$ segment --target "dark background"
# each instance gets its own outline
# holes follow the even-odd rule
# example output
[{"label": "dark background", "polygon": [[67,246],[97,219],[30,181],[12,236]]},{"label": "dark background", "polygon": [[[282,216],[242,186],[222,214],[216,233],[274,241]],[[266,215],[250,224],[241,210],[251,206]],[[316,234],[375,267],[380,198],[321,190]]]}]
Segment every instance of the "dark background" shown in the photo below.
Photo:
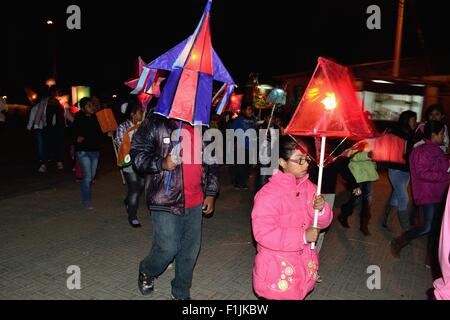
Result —
[{"label": "dark background", "polygon": [[[71,85],[87,85],[92,87],[94,94],[104,95],[127,93],[123,81],[136,76],[137,70],[136,60],[139,55],[148,63],[192,34],[201,16],[206,0],[160,1],[73,1],[3,1],[0,5],[0,95],[8,95],[8,101],[24,99],[23,87],[30,87],[37,91],[52,74],[52,49],[55,42],[57,49],[57,83],[67,91]],[[398,2],[393,0],[349,1],[303,1],[213,0],[211,25],[213,46],[237,83],[245,83],[250,72],[258,72],[263,80],[277,74],[312,70],[319,56],[326,56],[346,65],[393,58]],[[423,56],[450,56],[448,12],[445,8],[445,1],[406,0],[402,57]],[[81,30],[67,30],[66,25],[66,9],[71,3],[81,6]],[[373,4],[380,5],[382,19],[381,30],[367,30],[367,7]],[[50,18],[56,23],[50,27],[45,23]],[[55,41],[51,33],[56,32]]]}]

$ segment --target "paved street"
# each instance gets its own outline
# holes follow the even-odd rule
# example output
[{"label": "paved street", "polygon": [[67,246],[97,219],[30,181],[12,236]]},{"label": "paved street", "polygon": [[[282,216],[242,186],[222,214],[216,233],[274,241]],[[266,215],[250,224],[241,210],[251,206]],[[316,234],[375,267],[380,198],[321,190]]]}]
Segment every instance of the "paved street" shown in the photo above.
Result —
[{"label": "paved street", "polygon": [[[18,130],[9,132],[6,141],[6,152],[0,160],[0,299],[148,299],[167,300],[170,295],[170,282],[174,275],[174,269],[169,269],[157,280],[155,293],[148,297],[141,296],[137,288],[137,274],[139,261],[147,255],[151,247],[151,223],[142,198],[139,215],[143,229],[132,229],[128,224],[122,201],[125,191],[113,162],[113,151],[109,141],[104,141],[97,180],[93,188],[94,212],[81,209],[79,185],[74,179],[70,167],[59,173],[52,165],[49,172],[43,176],[37,173],[35,145],[29,133]],[[391,189],[385,173],[381,172],[381,180],[375,184],[371,229],[372,237],[364,238],[358,230],[359,219],[356,213],[350,218],[351,230],[343,229],[335,220],[325,238],[321,253],[321,276],[323,280],[307,299],[426,299],[426,290],[432,286],[431,272],[424,265],[426,238],[420,239],[403,250],[401,261],[392,258],[388,249],[392,235],[379,226],[381,213]],[[192,294],[193,299],[256,299],[252,290],[252,267],[255,250],[252,239],[250,217],[254,191],[235,191],[231,186],[228,168],[223,167],[221,173],[222,190],[214,216],[204,220],[203,244],[194,275]],[[81,290],[68,290],[66,284],[68,277],[67,268],[73,264],[81,268]],[[381,270],[381,290],[368,290],[366,283],[368,278],[367,267],[377,265]],[[335,208],[339,208],[349,195],[339,182]],[[400,227],[394,218],[394,231],[399,233]]]},{"label": "paved street", "polygon": [[[0,300],[173,300],[171,287],[176,271],[186,278],[179,266],[193,265],[191,257],[178,257],[160,276],[141,274],[141,287],[151,295],[143,296],[138,285],[140,262],[150,255],[154,230],[158,248],[161,238],[182,238],[176,249],[186,249],[189,236],[199,235],[198,226],[186,233],[186,225],[201,216],[192,214],[181,227],[172,228],[169,213],[153,227],[145,193],[141,195],[138,214],[129,221],[126,207],[135,207],[135,191],[142,180],[129,173],[130,197],[117,163],[130,164],[130,146],[151,152],[154,148],[168,155],[162,160],[145,154],[139,161],[147,169],[180,169],[169,176],[166,192],[153,187],[162,176],[149,176],[146,185],[157,210],[177,201],[173,185],[184,187],[188,208],[197,194],[202,161],[219,159],[223,162],[252,163],[248,191],[244,188],[248,166],[222,165],[219,170],[220,190],[213,215],[202,218],[202,241],[189,297],[207,306],[211,300],[228,307],[215,313],[239,318],[256,314],[279,318],[279,312],[248,308],[267,302],[253,291],[253,270],[257,244],[252,234],[252,212],[258,179],[257,167],[267,169],[269,157],[281,156],[289,173],[312,171],[321,177],[321,192],[333,200],[333,220],[317,247],[319,263],[305,250],[293,254],[309,262],[304,266],[290,263],[276,254],[260,261],[269,268],[262,276],[268,281],[275,266],[282,267],[277,285],[282,290],[299,282],[300,273],[318,280],[313,290],[299,304],[299,317],[304,315],[303,305],[321,304],[312,314],[322,315],[324,300],[377,301],[434,301],[433,281],[441,277],[440,258],[446,283],[446,248],[437,248],[447,232],[440,224],[443,209],[436,202],[442,200],[441,187],[449,191],[450,167],[450,69],[447,8],[436,1],[270,1],[153,1],[140,5],[130,1],[102,3],[98,1],[55,2],[39,1],[3,1],[0,17]],[[320,232],[299,224],[289,214],[273,219],[263,207],[262,224],[277,223],[292,230],[265,237],[290,248],[291,234],[306,242]],[[279,206],[293,214],[305,214],[302,201],[308,201],[311,210],[323,204],[321,199],[303,199],[303,190],[296,190],[294,177],[280,188]],[[342,157],[353,157],[357,152],[361,156],[345,161],[363,191],[348,190],[342,176],[338,176],[334,194],[334,177],[342,168],[319,170],[325,165],[340,166]],[[346,222],[338,218],[353,192],[372,199],[372,205],[360,204]],[[401,229],[397,208],[392,210],[387,229],[381,226],[392,191],[388,171],[394,183],[403,225]],[[404,210],[405,172],[411,164],[416,207],[410,194],[409,208]],[[180,314],[190,320],[195,315],[214,318],[213,308],[195,308],[188,302]],[[87,181],[92,180],[92,201],[81,200],[81,166]],[[375,176],[371,161],[378,161],[379,180],[369,186],[365,184]],[[405,232],[404,212],[410,214],[414,230]],[[286,150],[276,150],[283,137],[297,141],[280,145]],[[84,183],[83,194],[85,200],[91,190]],[[269,205],[277,201],[262,193]],[[360,224],[360,211],[364,205],[364,223]],[[149,316],[159,313],[149,304]],[[338,306],[335,310],[361,315]],[[97,174],[87,172],[98,163]],[[284,195],[292,196],[291,203],[285,203]],[[428,231],[429,235],[413,238]],[[387,316],[391,311],[380,309]]]},{"label": "paved street", "polygon": [[[2,176],[1,190],[12,186],[15,191],[0,193],[0,299],[146,299],[167,300],[170,295],[170,282],[174,275],[174,269],[168,269],[156,282],[156,291],[149,297],[142,297],[137,288],[137,271],[139,262],[148,252],[151,246],[151,223],[142,201],[139,216],[144,228],[135,230],[128,225],[122,201],[125,190],[121,183],[120,175],[111,164],[108,155],[101,160],[100,173],[93,189],[93,197],[96,209],[92,211],[81,210],[79,184],[73,180],[70,170],[60,173],[53,170],[46,176],[42,177],[33,173],[18,180],[25,187],[18,189],[18,183],[12,174],[7,180]],[[431,272],[424,265],[426,239],[421,239],[404,249],[401,260],[396,260],[389,254],[389,242],[392,235],[380,227],[381,212],[390,190],[385,174],[381,174],[382,178],[375,186],[373,216],[370,228],[373,235],[365,239],[359,232],[357,214],[350,218],[351,230],[345,230],[335,220],[326,236],[321,253],[321,275],[323,280],[307,299],[426,299],[426,290],[432,286]],[[256,300],[252,290],[252,267],[255,250],[252,240],[250,216],[252,203],[252,191],[236,191],[230,186],[227,168],[222,169],[222,190],[214,217],[204,220],[203,244],[195,271],[191,297],[197,300],[206,299],[222,300],[235,299]],[[375,264],[381,268],[381,289],[372,291],[367,288],[367,267]],[[69,275],[66,271],[71,264],[81,268],[81,290],[68,290],[66,284]],[[349,197],[340,184],[335,209]],[[398,223],[394,220],[395,231],[399,231]]]}]

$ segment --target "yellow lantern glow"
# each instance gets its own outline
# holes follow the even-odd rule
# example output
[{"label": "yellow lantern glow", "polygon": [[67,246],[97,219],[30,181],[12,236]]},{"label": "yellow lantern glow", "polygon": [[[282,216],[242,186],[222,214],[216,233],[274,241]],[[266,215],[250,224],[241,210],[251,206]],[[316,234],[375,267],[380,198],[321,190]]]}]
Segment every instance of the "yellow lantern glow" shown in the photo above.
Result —
[{"label": "yellow lantern glow", "polygon": [[335,94],[331,93],[326,93],[327,97],[323,100],[321,101],[324,105],[326,110],[330,111],[335,109],[337,106],[337,104]]}]

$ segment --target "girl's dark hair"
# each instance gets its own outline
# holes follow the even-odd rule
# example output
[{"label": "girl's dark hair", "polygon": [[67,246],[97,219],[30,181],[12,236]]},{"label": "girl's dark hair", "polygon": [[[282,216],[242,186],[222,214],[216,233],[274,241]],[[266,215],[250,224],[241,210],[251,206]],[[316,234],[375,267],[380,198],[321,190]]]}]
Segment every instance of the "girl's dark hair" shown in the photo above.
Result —
[{"label": "girl's dark hair", "polygon": [[88,97],[86,97],[82,98],[79,102],[79,105],[80,109],[84,111],[87,104],[87,103],[91,101],[92,100]]},{"label": "girl's dark hair", "polygon": [[53,96],[53,95],[61,92],[62,91],[58,86],[54,85],[52,85],[52,86],[48,88],[47,95],[49,96]]},{"label": "girl's dark hair", "polygon": [[437,111],[444,115],[444,109],[442,105],[438,104],[434,104],[430,106],[429,106],[426,112],[425,116],[427,121],[430,115],[433,111]]},{"label": "girl's dark hair", "polygon": [[254,107],[251,105],[247,104],[248,105],[244,105],[241,107],[241,111],[242,113],[246,111],[245,110],[248,108],[252,108],[250,109],[254,110]]},{"label": "girl's dark hair", "polygon": [[137,111],[141,110],[141,106],[138,100],[136,99],[131,99],[128,101],[128,105],[126,109],[125,115],[124,115],[126,119],[130,119],[132,114],[134,113],[134,115]]},{"label": "girl's dark hair", "polygon": [[444,128],[444,123],[440,121],[430,121],[425,124],[424,133],[424,137],[427,139],[431,139],[433,133],[435,134],[439,134]]},{"label": "girl's dark hair", "polygon": [[290,159],[297,149],[300,149],[302,153],[308,153],[309,148],[308,144],[305,140],[298,138],[295,140],[289,136],[282,136],[280,137],[279,146],[279,158],[283,159],[283,160],[287,161]]},{"label": "girl's dark hair", "polygon": [[297,144],[291,137],[287,136],[282,136],[281,138],[280,136],[279,147],[279,158],[284,159],[282,160],[288,161],[292,156],[295,152],[297,148]]},{"label": "girl's dark hair", "polygon": [[402,112],[398,120],[398,125],[401,130],[406,131],[411,131],[411,129],[409,126],[409,122],[411,118],[416,118],[417,120],[417,115],[415,112],[408,110],[403,112]]}]

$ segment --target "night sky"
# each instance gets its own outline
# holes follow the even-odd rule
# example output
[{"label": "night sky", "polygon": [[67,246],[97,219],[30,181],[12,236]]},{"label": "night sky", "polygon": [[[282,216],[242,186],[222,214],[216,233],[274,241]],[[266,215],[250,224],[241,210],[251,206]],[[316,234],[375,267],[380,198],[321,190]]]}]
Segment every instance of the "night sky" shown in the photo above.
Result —
[{"label": "night sky", "polygon": [[[95,94],[107,95],[126,91],[122,83],[136,75],[136,60],[139,55],[148,63],[192,34],[201,16],[206,0],[162,1],[94,1],[86,2],[73,0],[69,1],[15,1],[6,5],[4,0],[0,6],[0,94],[20,100],[25,86],[37,90],[52,73],[52,28],[55,28],[57,45],[58,83],[66,92],[71,85],[87,85],[92,87]],[[327,56],[345,65],[378,60],[392,59],[393,55],[397,14],[397,1],[355,1],[305,1],[279,0],[275,1],[247,0],[213,0],[211,25],[213,46],[237,83],[245,83],[250,72],[259,72],[261,79],[270,80],[272,75],[312,70],[319,56]],[[448,11],[444,7],[444,1],[432,1],[406,0],[403,57],[431,55],[450,56]],[[70,31],[66,27],[66,7],[74,3],[81,7],[81,30]],[[367,15],[366,8],[373,3],[380,6],[382,19],[381,30],[368,30],[366,26]],[[423,32],[424,46],[417,35],[417,30]],[[47,18],[56,21],[53,26],[46,25]]]}]

